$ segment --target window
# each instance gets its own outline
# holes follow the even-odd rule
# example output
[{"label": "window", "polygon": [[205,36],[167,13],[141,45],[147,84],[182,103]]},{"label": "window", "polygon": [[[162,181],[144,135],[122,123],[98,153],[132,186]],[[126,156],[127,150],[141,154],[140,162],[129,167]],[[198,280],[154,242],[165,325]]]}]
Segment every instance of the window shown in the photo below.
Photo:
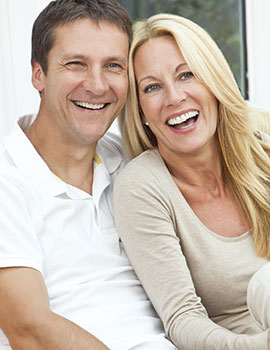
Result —
[{"label": "window", "polygon": [[218,45],[227,59],[237,81],[244,98],[248,98],[246,74],[247,67],[246,62],[245,24],[245,0],[146,0],[118,0],[128,11],[133,20],[140,18],[145,18],[157,13],[164,12],[181,15],[194,21],[204,28],[212,37]]}]

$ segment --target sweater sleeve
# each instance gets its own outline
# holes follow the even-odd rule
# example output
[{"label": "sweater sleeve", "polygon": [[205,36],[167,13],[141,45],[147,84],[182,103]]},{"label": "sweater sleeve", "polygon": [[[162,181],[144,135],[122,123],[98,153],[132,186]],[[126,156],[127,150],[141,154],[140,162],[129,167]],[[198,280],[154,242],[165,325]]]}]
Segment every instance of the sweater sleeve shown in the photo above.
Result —
[{"label": "sweater sleeve", "polygon": [[146,161],[144,166],[133,161],[120,173],[116,182],[114,193],[114,209],[117,228],[128,256],[140,280],[163,323],[169,338],[180,350],[267,350],[267,331],[254,335],[236,334],[218,325],[211,321],[195,290],[191,275],[185,257],[181,248],[181,239],[176,234],[173,206],[155,171],[150,169]]}]

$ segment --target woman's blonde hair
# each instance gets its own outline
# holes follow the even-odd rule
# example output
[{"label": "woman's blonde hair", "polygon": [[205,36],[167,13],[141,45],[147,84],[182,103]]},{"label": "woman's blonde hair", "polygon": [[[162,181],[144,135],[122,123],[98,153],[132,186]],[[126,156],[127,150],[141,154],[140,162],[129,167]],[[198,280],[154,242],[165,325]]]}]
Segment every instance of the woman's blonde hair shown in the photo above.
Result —
[{"label": "woman's blonde hair", "polygon": [[167,14],[159,14],[133,24],[133,41],[131,47],[129,61],[129,71],[130,87],[126,105],[119,119],[119,124],[125,146],[130,156],[134,157],[146,150],[157,146],[157,139],[150,129],[143,124],[133,65],[133,61],[138,48],[149,39],[166,35],[172,36],[176,42],[186,62],[196,78],[200,81],[211,91],[218,101],[219,116],[218,118],[217,133],[221,151],[224,180],[245,212],[248,221],[252,229],[255,246],[258,254],[270,258],[270,243],[268,231],[270,229],[269,160],[270,147],[258,140],[253,133],[249,113],[249,109],[240,92],[237,84],[225,58],[216,44],[206,31],[192,21],[179,16]]}]

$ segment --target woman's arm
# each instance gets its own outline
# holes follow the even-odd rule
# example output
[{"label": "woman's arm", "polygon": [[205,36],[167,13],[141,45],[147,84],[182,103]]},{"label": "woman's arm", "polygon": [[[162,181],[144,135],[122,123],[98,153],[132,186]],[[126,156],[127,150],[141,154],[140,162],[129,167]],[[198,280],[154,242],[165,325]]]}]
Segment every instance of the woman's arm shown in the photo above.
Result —
[{"label": "woman's arm", "polygon": [[151,166],[147,161],[143,167],[134,162],[124,169],[117,180],[115,188],[114,201],[115,219],[119,233],[132,264],[147,293],[163,322],[168,336],[176,346],[183,350],[219,350],[223,349],[234,350],[267,350],[267,332],[251,336],[247,335],[237,335],[219,326],[210,320],[205,309],[195,291],[190,272],[184,255],[181,248],[181,243],[175,232],[176,229],[172,209],[173,204],[170,200],[156,175],[156,170],[148,170]]},{"label": "woman's arm", "polygon": [[247,292],[247,302],[249,310],[255,321],[259,324],[262,329],[268,329],[270,326],[270,261],[264,265],[254,274],[249,282]]}]

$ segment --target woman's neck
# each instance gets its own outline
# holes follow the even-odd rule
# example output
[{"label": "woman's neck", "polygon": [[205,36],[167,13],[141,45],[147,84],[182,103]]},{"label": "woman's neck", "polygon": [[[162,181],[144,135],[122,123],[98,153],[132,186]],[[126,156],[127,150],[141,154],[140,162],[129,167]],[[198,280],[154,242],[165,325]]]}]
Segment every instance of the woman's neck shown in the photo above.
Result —
[{"label": "woman's neck", "polygon": [[221,155],[219,147],[213,147],[206,150],[192,154],[182,154],[175,152],[164,152],[161,148],[160,153],[165,162],[170,173],[180,186],[189,186],[195,188],[200,188],[211,192],[214,194],[222,194],[224,190],[224,186],[222,170]]}]

